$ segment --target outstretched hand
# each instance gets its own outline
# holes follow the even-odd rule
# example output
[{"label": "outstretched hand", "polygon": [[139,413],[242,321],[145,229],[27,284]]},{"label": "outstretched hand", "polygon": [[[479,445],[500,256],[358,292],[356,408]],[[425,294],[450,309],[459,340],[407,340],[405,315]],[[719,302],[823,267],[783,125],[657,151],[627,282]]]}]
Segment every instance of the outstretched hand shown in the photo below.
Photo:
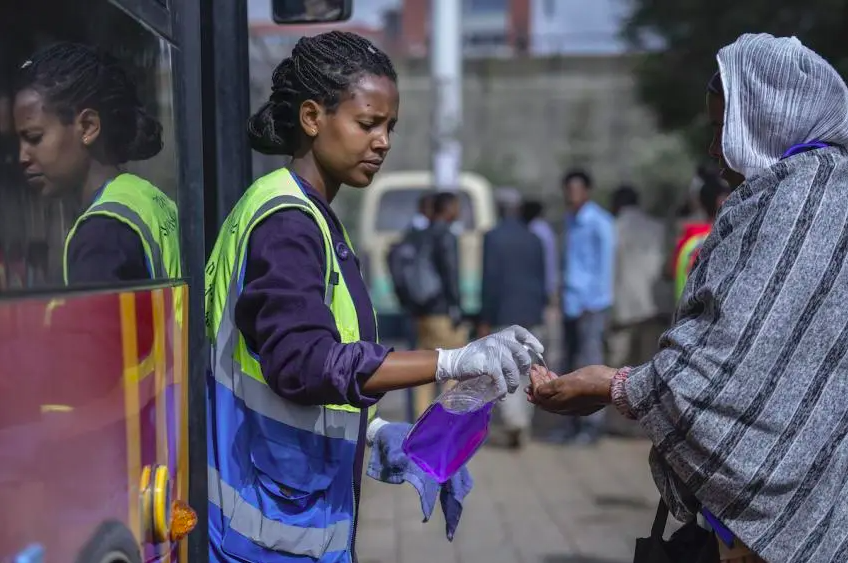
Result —
[{"label": "outstretched hand", "polygon": [[531,383],[525,390],[530,402],[549,412],[565,415],[585,416],[596,412],[611,402],[610,391],[611,381],[617,370],[604,366],[596,365],[579,369],[571,373],[560,376],[540,366],[533,366],[530,373]]}]

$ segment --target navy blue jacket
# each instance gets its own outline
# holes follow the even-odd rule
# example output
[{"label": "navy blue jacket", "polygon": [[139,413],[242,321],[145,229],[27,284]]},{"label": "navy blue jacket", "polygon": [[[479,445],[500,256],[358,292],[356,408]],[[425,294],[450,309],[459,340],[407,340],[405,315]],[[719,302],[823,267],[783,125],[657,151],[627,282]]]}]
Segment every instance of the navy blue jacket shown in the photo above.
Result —
[{"label": "navy blue jacket", "polygon": [[544,254],[542,242],[528,227],[517,219],[507,218],[484,236],[481,321],[495,327],[517,324],[528,327],[542,324],[547,298]]}]

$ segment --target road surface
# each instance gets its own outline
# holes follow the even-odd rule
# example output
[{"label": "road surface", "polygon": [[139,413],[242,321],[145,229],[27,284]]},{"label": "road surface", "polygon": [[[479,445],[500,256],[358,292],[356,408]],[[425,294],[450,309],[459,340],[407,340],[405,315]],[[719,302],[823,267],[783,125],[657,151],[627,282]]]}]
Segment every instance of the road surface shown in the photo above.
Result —
[{"label": "road surface", "polygon": [[[631,563],[635,538],[648,536],[658,497],[647,464],[649,442],[639,439],[606,439],[594,448],[569,447],[532,443],[518,453],[499,447],[494,432],[492,442],[480,450],[469,465],[476,485],[466,500],[462,518],[453,544],[447,541],[439,506],[428,524],[423,523],[418,497],[413,486],[381,484],[368,478],[364,480],[357,549],[360,563]],[[386,404],[397,406],[397,398],[387,398]]]}]

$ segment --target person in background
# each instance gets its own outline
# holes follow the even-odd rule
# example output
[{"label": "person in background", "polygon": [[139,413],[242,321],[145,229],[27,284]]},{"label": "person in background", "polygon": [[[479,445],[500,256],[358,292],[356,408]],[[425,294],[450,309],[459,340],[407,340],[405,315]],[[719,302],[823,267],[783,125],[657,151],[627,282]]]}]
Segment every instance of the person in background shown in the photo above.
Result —
[{"label": "person in background", "polygon": [[[421,240],[432,221],[434,213],[435,192],[427,192],[419,198],[417,210],[398,245],[408,243],[414,246]],[[399,295],[398,304],[405,313],[403,321],[409,347],[413,349],[418,347],[417,327],[415,322],[416,312],[413,304],[407,303]],[[426,408],[422,403],[421,408]],[[413,390],[408,392],[414,394]]]},{"label": "person in background", "polygon": [[22,65],[19,72],[13,113],[20,144],[19,158],[26,182],[45,197],[74,196],[84,210],[67,235],[64,256],[64,277],[67,284],[133,281],[181,277],[176,204],[159,189],[140,177],[123,171],[126,162],[147,160],[159,153],[163,147],[161,123],[146,111],[127,72],[113,56],[94,47],[71,43],[57,43],[36,53]]},{"label": "person in background", "polygon": [[[433,216],[429,226],[422,233],[423,238],[422,247],[426,251],[441,282],[441,291],[438,297],[423,307],[417,309],[415,315],[415,327],[418,347],[425,349],[452,348],[464,345],[468,338],[468,331],[462,324],[464,316],[461,308],[460,281],[459,246],[457,225],[460,217],[460,200],[454,192],[441,192],[434,195],[433,203]],[[420,416],[436,397],[437,389],[435,385],[427,385],[414,390],[415,415]]]},{"label": "person in background", "polygon": [[422,231],[428,228],[433,218],[434,212],[434,208],[435,194],[431,193],[426,193],[420,197],[418,204],[418,211],[413,217],[410,223],[410,228],[417,231]]},{"label": "person in background", "polygon": [[[483,246],[483,268],[479,335],[486,335],[515,324],[528,327],[537,337],[544,332],[543,317],[547,299],[544,253],[541,241],[528,228],[520,217],[521,197],[517,190],[505,189],[497,193],[501,219],[498,225],[485,235]],[[530,427],[532,410],[520,394],[508,396],[499,406],[501,417],[507,433],[509,446],[518,450],[522,445]]]},{"label": "person in background", "polygon": [[695,174],[689,184],[685,194],[685,198],[677,209],[675,214],[678,219],[687,222],[692,222],[703,221],[705,218],[705,214],[700,204],[700,191],[705,181],[717,176],[717,169],[711,164],[701,164],[696,167]]},{"label": "person in background", "polygon": [[[638,193],[631,185],[620,186],[612,195],[611,208],[615,221],[617,243],[614,282],[614,293],[609,334],[607,338],[609,361],[615,365],[636,365],[650,358],[662,333],[668,326],[664,314],[669,308],[660,300],[670,301],[670,294],[666,292],[668,281],[663,278],[663,270],[665,259],[665,227],[662,222],[653,218],[642,210]],[[614,409],[608,409],[607,416],[609,429],[614,432],[629,435],[638,430],[637,426],[621,417]]]},{"label": "person in background", "polygon": [[[588,173],[582,170],[573,170],[566,173],[562,181],[562,188],[568,211],[565,219],[562,302],[564,341],[564,365],[568,371],[589,365],[602,364],[604,359],[604,340],[613,299],[616,238],[613,217],[590,198],[593,183]],[[587,445],[596,443],[604,431],[605,414],[600,411],[587,418],[572,418],[563,433],[552,435],[555,440]]]},{"label": "person in background", "polygon": [[668,275],[674,282],[676,301],[681,298],[687,279],[702,246],[711,231],[721,206],[731,192],[729,184],[722,178],[716,176],[704,178],[704,181],[699,192],[699,204],[705,215],[705,220],[684,224],[681,234],[676,243],[666,270]]},{"label": "person in background", "polygon": [[460,282],[460,274],[458,240],[451,227],[460,218],[460,201],[456,194],[451,192],[442,192],[435,195],[433,203],[433,220],[424,233],[431,243],[433,263],[442,283],[442,295],[427,307],[427,309],[419,314],[416,324],[420,347],[427,349],[461,346],[467,341],[467,334],[461,328],[463,316],[459,286]]},{"label": "person in background", "polygon": [[543,204],[537,200],[524,200],[521,210],[522,219],[528,227],[542,242],[545,259],[545,269],[546,289],[549,304],[559,301],[558,291],[559,287],[559,281],[556,234],[551,226],[543,217]]},{"label": "person in background", "polygon": [[374,309],[344,227],[330,206],[343,185],[364,189],[371,183],[389,151],[400,104],[396,72],[388,56],[363,37],[348,32],[334,31],[301,39],[274,72],[270,98],[248,121],[248,135],[252,148],[265,154],[293,156],[289,165],[257,180],[245,193],[224,222],[206,268],[206,325],[212,360],[207,381],[209,508],[209,559],[214,563],[315,561],[321,563],[356,561],[356,527],[366,435],[378,400],[387,392],[426,384],[486,377],[502,397],[517,388],[519,376],[528,374],[531,360],[528,349],[543,349],[528,331],[517,326],[456,349],[396,351],[379,343]]}]

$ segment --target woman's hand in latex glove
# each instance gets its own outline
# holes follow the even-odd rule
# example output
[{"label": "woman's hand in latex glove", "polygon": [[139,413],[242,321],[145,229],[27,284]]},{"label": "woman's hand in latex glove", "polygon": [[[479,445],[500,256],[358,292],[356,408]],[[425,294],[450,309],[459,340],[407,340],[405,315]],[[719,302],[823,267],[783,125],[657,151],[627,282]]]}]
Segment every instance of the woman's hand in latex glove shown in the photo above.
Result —
[{"label": "woman's hand in latex glove", "polygon": [[545,348],[528,330],[516,325],[472,342],[462,348],[450,350],[439,349],[436,377],[437,381],[455,380],[460,381],[486,376],[491,378],[497,390],[499,398],[513,392],[518,388],[521,376],[528,375],[532,362],[531,354],[528,348],[541,355]]}]

